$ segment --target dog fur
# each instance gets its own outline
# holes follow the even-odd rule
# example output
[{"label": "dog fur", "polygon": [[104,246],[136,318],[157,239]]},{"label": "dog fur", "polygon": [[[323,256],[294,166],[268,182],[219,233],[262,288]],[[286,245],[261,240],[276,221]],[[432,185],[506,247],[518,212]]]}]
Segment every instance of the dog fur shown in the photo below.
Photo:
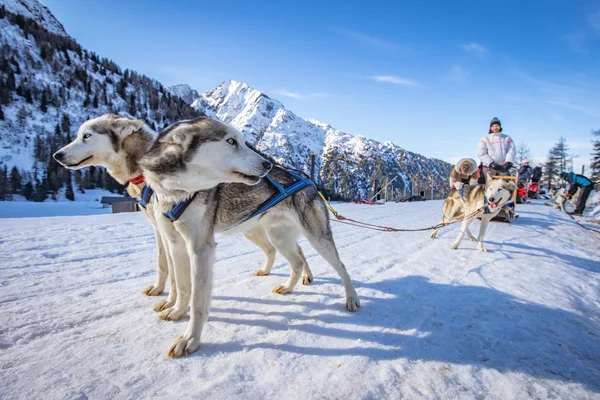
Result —
[{"label": "dog fur", "polygon": [[[129,180],[142,174],[139,160],[152,147],[158,135],[140,120],[135,120],[111,114],[107,114],[83,123],[75,139],[54,154],[55,159],[65,167],[71,169],[78,169],[93,165],[103,166],[114,179],[123,184]],[[175,320],[184,316],[187,310],[187,304],[183,305],[182,300],[178,309],[174,308],[177,298],[177,290],[169,255],[165,249],[165,240],[159,229],[154,209],[155,203],[153,198],[143,212],[152,224],[155,234],[158,258],[156,282],[143,290],[144,295],[159,296],[164,290],[167,278],[171,276],[169,293],[167,298],[156,303],[152,309],[158,312],[161,319]],[[253,273],[258,276],[268,275],[274,263],[276,252],[264,229],[258,227],[243,233],[246,238],[263,250],[266,260],[262,268]],[[130,183],[127,188],[129,195],[139,200],[145,183],[137,184]],[[313,277],[307,262],[304,258],[304,267],[301,283],[307,285],[312,282]],[[304,256],[300,248],[299,252]]]},{"label": "dog fur", "polygon": [[[179,122],[163,132],[152,148],[140,161],[146,178],[158,197],[158,206],[154,209],[161,233],[165,234],[168,251],[174,262],[177,291],[190,291],[191,301],[190,321],[184,335],[175,340],[169,350],[169,356],[179,357],[194,352],[199,348],[202,329],[208,317],[212,286],[212,269],[215,258],[215,232],[248,232],[260,227],[266,230],[274,246],[290,263],[292,271],[287,281],[272,290],[277,293],[290,293],[298,282],[305,260],[296,241],[300,235],[306,236],[309,242],[334,268],[341,278],[346,294],[346,308],[354,312],[361,304],[349,275],[337,252],[330,227],[327,209],[314,186],[305,187],[262,214],[246,222],[242,221],[278,191],[262,178],[268,173],[279,184],[286,186],[295,180],[280,167],[273,166],[257,153],[247,147],[241,134],[232,127],[206,118]],[[174,205],[190,197],[195,192],[195,197],[181,217],[173,223],[160,215]]]},{"label": "dog fur", "polygon": [[[443,209],[443,215],[440,223],[449,222],[455,220],[459,220],[469,215],[470,217],[462,221],[460,232],[457,238],[450,248],[454,249],[458,248],[466,232],[470,240],[478,242],[478,250],[483,251],[487,251],[483,244],[483,240],[489,223],[501,210],[504,205],[512,200],[514,192],[517,188],[515,183],[510,180],[488,178],[486,185],[479,185],[465,186],[463,198],[461,198],[459,191],[452,191],[444,202]],[[477,216],[481,218],[481,224],[479,234],[476,239],[469,230],[469,226]],[[485,201],[486,197],[489,213],[480,213],[473,215],[476,211],[486,205]],[[439,227],[431,235],[432,240],[436,237]]]},{"label": "dog fur", "polygon": [[571,198],[567,197],[568,195],[568,191],[566,188],[562,188],[558,190],[554,189],[554,193],[552,193],[552,204],[554,208],[559,209],[565,213],[567,213],[565,206],[566,202],[568,202],[574,207],[576,207],[577,201],[580,194],[580,190],[579,188]]}]

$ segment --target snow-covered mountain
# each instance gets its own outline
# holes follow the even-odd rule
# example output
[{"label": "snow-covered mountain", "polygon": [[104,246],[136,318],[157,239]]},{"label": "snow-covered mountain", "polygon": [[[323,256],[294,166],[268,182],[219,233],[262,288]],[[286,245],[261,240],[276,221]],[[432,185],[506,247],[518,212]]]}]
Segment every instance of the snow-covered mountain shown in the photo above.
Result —
[{"label": "snow-covered mountain", "polygon": [[[19,193],[29,198],[45,199],[48,193],[55,197],[63,185],[70,185],[70,174],[53,160],[51,155],[71,139],[79,125],[85,120],[108,112],[128,114],[146,120],[154,129],[160,129],[176,120],[191,118],[202,115],[182,99],[168,91],[161,83],[135,72],[120,68],[116,63],[84,49],[68,35],[50,11],[35,0],[0,0],[0,108],[0,200]],[[89,168],[83,176],[80,172],[74,174],[75,184],[83,189],[101,187],[113,190],[115,182],[100,169]],[[32,197],[32,191],[40,195]]]},{"label": "snow-covered mountain", "polygon": [[[249,142],[281,163],[310,173],[310,156],[316,153],[317,181],[332,198],[352,199],[364,195],[374,186],[379,186],[387,179],[397,178],[393,185],[397,197],[423,191],[430,194],[432,182],[437,198],[445,194],[446,182],[451,166],[443,161],[426,158],[388,142],[384,143],[345,133],[319,121],[303,119],[287,109],[278,101],[244,83],[229,80],[201,95],[186,84],[165,88],[160,82],[120,67],[112,61],[84,49],[65,32],[64,28],[48,9],[35,0],[0,0],[0,149],[0,199],[10,198],[4,194],[22,194],[31,199],[32,189],[43,200],[48,192],[55,196],[64,185],[70,185],[70,174],[52,159],[52,153],[69,141],[78,126],[86,119],[108,112],[122,113],[145,119],[154,129],[160,129],[177,120],[192,118],[203,113],[232,125],[243,132]],[[79,172],[74,175],[75,183],[80,188],[107,187],[111,180],[102,171],[91,168],[82,177]]]},{"label": "snow-covered mountain", "polygon": [[318,121],[299,117],[276,100],[242,82],[227,80],[215,88],[203,93],[191,106],[207,115],[232,125],[245,134],[247,141],[282,164],[310,173],[310,153],[317,153],[316,167],[319,174],[314,178],[331,194],[336,194],[345,199],[352,199],[366,194],[375,184],[380,185],[386,179],[397,178],[393,185],[397,194],[426,191],[429,195],[433,181],[435,197],[442,197],[447,191],[447,177],[452,167],[449,163],[410,152],[390,142],[383,143],[360,136],[348,134]]},{"label": "snow-covered mountain", "polygon": [[191,104],[198,99],[200,95],[197,90],[193,89],[187,84],[179,84],[177,85],[169,86],[167,89],[171,94],[180,98],[184,100],[187,104]]},{"label": "snow-covered mountain", "polygon": [[54,16],[49,10],[49,9],[35,0],[1,0],[0,5],[5,7],[6,11],[16,15],[21,15],[35,21],[49,32],[62,36],[69,37],[63,26]]}]

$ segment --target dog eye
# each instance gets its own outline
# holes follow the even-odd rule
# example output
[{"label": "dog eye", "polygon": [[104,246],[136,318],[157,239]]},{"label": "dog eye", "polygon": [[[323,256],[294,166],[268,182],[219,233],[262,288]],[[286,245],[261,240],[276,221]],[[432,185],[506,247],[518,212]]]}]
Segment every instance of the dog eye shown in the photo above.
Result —
[{"label": "dog eye", "polygon": [[90,138],[92,135],[89,133],[87,133],[83,135],[83,139],[85,140]]},{"label": "dog eye", "polygon": [[227,142],[228,143],[232,145],[236,145],[236,141],[232,138],[230,138],[226,140]]}]

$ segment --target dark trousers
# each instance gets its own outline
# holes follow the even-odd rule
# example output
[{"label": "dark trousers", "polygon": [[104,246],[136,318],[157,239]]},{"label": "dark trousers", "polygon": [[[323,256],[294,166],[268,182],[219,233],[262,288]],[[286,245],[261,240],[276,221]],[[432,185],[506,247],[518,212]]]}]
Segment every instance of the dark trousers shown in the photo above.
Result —
[{"label": "dark trousers", "polygon": [[576,213],[580,213],[582,214],[585,208],[585,205],[588,198],[593,188],[593,185],[589,185],[589,186],[581,188],[582,192],[579,197],[577,205],[574,212]]}]

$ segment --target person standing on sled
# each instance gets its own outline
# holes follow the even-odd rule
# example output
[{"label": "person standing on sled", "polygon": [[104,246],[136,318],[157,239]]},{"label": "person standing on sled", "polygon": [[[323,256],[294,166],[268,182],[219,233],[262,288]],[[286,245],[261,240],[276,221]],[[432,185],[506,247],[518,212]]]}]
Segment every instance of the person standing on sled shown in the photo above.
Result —
[{"label": "person standing on sled", "polygon": [[515,162],[516,154],[515,144],[510,136],[503,134],[500,120],[497,118],[493,118],[490,123],[490,127],[488,135],[479,140],[478,154],[483,166],[481,173],[481,177],[485,180],[488,172],[492,176],[499,174],[512,175],[510,171]]},{"label": "person standing on sled", "polygon": [[465,185],[473,185],[477,184],[478,172],[478,167],[474,159],[468,158],[463,158],[457,163],[451,172],[449,178],[450,190],[460,190]]},{"label": "person standing on sled", "polygon": [[568,191],[567,197],[570,198],[579,188],[583,189],[580,195],[574,212],[568,213],[569,215],[582,216],[585,206],[587,200],[593,188],[593,184],[590,179],[582,175],[576,174],[573,172],[568,172],[570,173],[563,172],[560,177],[570,184]]}]

